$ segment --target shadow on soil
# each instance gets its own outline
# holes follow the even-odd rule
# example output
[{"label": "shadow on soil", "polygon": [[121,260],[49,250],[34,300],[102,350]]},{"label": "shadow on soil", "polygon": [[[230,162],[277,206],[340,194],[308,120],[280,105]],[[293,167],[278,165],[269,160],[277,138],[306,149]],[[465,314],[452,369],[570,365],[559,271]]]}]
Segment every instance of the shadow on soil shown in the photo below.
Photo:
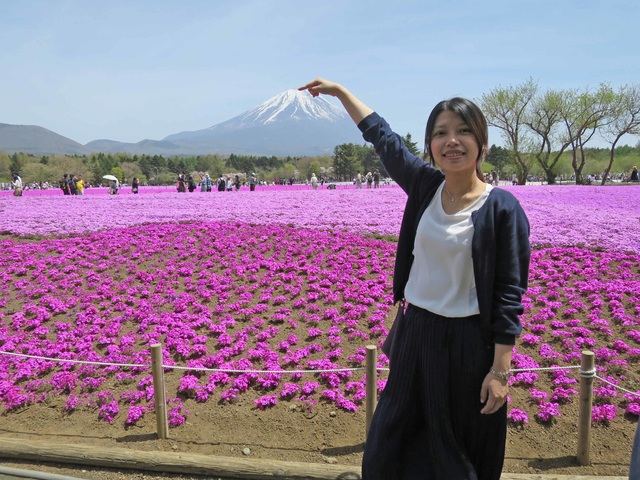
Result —
[{"label": "shadow on soil", "polygon": [[575,456],[565,456],[561,457],[550,458],[528,459],[521,459],[524,460],[528,460],[527,465],[541,471],[545,471],[555,469],[573,467],[578,467],[580,466]]},{"label": "shadow on soil", "polygon": [[322,454],[328,456],[335,456],[335,457],[354,454],[359,453],[364,453],[364,442],[359,444],[350,446],[339,447],[331,448],[326,448],[322,450]]},{"label": "shadow on soil", "polygon": [[126,443],[141,442],[156,440],[158,440],[156,432],[151,434],[127,435],[122,437],[116,438],[116,442],[122,442]]}]

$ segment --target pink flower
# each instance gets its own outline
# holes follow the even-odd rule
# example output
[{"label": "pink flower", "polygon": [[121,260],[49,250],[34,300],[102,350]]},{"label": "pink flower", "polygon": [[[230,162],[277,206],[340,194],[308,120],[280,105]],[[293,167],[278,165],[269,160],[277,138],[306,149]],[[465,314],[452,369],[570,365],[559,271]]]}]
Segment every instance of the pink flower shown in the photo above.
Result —
[{"label": "pink flower", "polygon": [[594,406],[592,409],[592,423],[595,423],[599,421],[609,421],[615,418],[619,408],[610,404],[606,404],[601,406]]},{"label": "pink flower", "polygon": [[529,423],[528,418],[528,414],[524,411],[517,409],[511,409],[508,415],[507,415],[514,423],[519,424]]},{"label": "pink flower", "polygon": [[260,410],[264,410],[266,408],[271,407],[277,404],[277,399],[276,395],[270,395],[272,396],[265,395],[258,399],[254,400],[254,402]]}]

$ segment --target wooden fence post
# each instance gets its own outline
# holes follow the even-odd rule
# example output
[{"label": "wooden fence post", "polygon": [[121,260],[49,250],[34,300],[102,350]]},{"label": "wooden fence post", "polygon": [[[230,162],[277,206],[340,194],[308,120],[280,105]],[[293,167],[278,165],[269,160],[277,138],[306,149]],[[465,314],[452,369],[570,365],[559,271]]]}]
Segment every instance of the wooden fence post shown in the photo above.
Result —
[{"label": "wooden fence post", "polygon": [[376,407],[377,399],[377,347],[373,345],[367,345],[366,348],[366,436],[368,434],[372,419]]},{"label": "wooden fence post", "polygon": [[155,407],[157,430],[158,439],[167,439],[169,435],[165,390],[164,373],[162,365],[162,344],[151,344],[152,369],[155,403]]},{"label": "wooden fence post", "polygon": [[591,426],[594,371],[594,353],[590,351],[582,351],[580,381],[579,408],[579,422],[578,443],[577,458],[580,465],[590,465]]}]

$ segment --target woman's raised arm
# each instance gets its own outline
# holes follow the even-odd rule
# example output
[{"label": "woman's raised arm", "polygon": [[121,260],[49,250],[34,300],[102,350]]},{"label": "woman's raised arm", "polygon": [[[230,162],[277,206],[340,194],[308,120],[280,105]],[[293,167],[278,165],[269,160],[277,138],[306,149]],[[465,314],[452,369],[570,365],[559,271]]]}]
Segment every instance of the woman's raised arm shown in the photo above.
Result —
[{"label": "woman's raised arm", "polygon": [[317,97],[319,94],[323,94],[333,96],[339,99],[352,119],[357,125],[365,118],[371,114],[373,110],[367,106],[357,98],[349,91],[341,85],[321,78],[316,79],[299,88],[298,90],[308,90],[313,97]]}]

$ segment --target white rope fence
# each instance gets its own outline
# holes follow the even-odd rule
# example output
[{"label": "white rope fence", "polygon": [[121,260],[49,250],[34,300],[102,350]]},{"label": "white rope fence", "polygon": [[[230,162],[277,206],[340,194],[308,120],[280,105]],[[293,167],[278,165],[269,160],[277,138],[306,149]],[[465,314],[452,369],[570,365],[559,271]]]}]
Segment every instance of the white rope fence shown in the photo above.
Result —
[{"label": "white rope fence", "polygon": [[[284,374],[331,373],[366,370],[366,367],[339,368],[329,369],[293,370],[266,370],[244,369],[223,369],[200,367],[193,367],[161,364],[163,369],[170,369],[190,371],[233,373]],[[115,366],[127,368],[143,368],[147,369],[152,368],[152,364],[134,364],[112,363],[71,359],[62,359],[0,351],[0,355],[6,355],[57,362],[105,366]],[[543,371],[572,370],[578,369],[581,377],[594,377],[611,386],[627,393],[640,397],[639,393],[628,390],[605,379],[597,375],[596,370],[586,371],[579,370],[580,366],[559,366],[555,367],[539,367],[533,368],[511,369],[511,373]],[[391,369],[384,367],[376,367],[376,371],[388,371]]]},{"label": "white rope fence", "polygon": [[[163,369],[169,369],[193,371],[234,373],[283,374],[329,373],[366,370],[366,367],[341,368],[327,369],[295,370],[266,370],[244,369],[221,369],[201,367],[193,367],[161,364]],[[113,363],[67,359],[60,359],[9,352],[0,351],[0,354],[57,362],[61,362],[79,364],[98,365],[107,367],[110,366],[116,366],[128,368],[152,368],[152,364],[129,364]],[[377,371],[389,371],[389,368],[379,367]]]},{"label": "white rope fence", "polygon": [[[166,408],[166,399],[164,383],[164,369],[194,371],[232,373],[275,374],[290,375],[332,373],[358,371],[366,370],[366,431],[368,432],[375,408],[377,398],[376,371],[389,371],[389,368],[377,366],[377,347],[372,345],[366,346],[366,366],[364,367],[298,370],[266,370],[244,369],[228,369],[166,365],[162,363],[162,344],[151,345],[152,364],[129,364],[55,358],[0,351],[0,355],[6,355],[54,362],[132,368],[152,369],[154,388],[158,437],[162,439],[168,438],[168,422]],[[580,378],[580,402],[578,448],[578,462],[587,466],[590,462],[590,433],[592,412],[593,380],[597,379],[617,389],[640,398],[640,394],[624,388],[598,376],[595,368],[593,352],[583,350],[581,365],[571,366],[539,367],[512,369],[510,373],[568,370],[579,370]]]}]

